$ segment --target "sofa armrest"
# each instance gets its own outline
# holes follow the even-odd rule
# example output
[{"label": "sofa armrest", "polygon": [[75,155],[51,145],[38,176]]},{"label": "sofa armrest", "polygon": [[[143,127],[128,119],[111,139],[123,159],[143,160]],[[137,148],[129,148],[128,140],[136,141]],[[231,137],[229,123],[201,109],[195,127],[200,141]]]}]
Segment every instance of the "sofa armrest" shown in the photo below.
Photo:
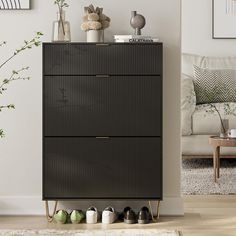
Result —
[{"label": "sofa armrest", "polygon": [[193,78],[189,76],[182,74],[181,83],[181,125],[182,135],[191,135],[192,133],[192,115],[195,110],[196,106],[196,95],[194,89]]}]

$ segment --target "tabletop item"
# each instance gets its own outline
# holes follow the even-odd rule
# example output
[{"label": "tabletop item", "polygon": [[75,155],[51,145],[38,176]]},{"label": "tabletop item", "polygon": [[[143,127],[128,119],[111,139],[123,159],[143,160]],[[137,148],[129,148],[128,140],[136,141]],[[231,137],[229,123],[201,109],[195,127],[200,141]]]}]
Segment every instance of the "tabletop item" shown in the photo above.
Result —
[{"label": "tabletop item", "polygon": [[230,137],[232,138],[236,138],[236,129],[231,129],[230,132]]},{"label": "tabletop item", "polygon": [[141,29],[144,28],[144,27],[146,23],[146,21],[143,15],[139,14],[137,14],[137,11],[132,11],[131,13],[131,17],[130,24],[135,30],[135,35],[141,35]]},{"label": "tabletop item", "polygon": [[53,22],[53,28],[52,41],[55,42],[70,42],[71,40],[70,24],[65,18],[65,8],[67,8],[70,6],[64,1],[66,0],[55,0],[54,3],[57,7],[58,9],[57,16],[57,20]]},{"label": "tabletop item", "polygon": [[156,37],[149,36],[143,35],[114,35],[114,42],[119,43],[146,43],[159,42],[159,39]]}]

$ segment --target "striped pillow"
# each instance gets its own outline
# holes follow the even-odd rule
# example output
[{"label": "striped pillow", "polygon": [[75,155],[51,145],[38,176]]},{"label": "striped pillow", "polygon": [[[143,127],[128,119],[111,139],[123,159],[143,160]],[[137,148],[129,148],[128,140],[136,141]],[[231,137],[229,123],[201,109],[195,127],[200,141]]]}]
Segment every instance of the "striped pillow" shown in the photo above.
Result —
[{"label": "striped pillow", "polygon": [[196,100],[197,104],[213,103],[232,102],[236,102],[236,70],[230,69],[213,69],[201,68],[195,65],[194,66],[194,87],[196,95]]}]

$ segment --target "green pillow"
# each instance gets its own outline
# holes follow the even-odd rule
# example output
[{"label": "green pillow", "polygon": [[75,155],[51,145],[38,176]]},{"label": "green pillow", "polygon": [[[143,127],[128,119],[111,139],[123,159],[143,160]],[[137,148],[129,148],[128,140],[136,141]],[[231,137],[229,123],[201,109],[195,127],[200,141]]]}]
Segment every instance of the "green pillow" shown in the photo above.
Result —
[{"label": "green pillow", "polygon": [[194,66],[194,87],[196,95],[196,100],[197,104],[215,103],[232,102],[236,102],[236,70],[230,69],[213,69],[201,68],[195,65]]}]

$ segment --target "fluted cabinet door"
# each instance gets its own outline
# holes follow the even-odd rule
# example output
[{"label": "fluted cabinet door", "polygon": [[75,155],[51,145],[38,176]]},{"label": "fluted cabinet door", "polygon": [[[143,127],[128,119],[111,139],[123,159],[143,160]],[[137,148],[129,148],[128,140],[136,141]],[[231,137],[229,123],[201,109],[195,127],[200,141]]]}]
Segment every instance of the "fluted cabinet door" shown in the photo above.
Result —
[{"label": "fluted cabinet door", "polygon": [[61,138],[45,138],[44,143],[43,181],[43,198],[46,199],[162,199],[162,165],[161,138],[111,138],[107,139],[89,138]]},{"label": "fluted cabinet door", "polygon": [[84,76],[44,76],[44,135],[47,136],[161,136],[162,130],[162,82],[159,76],[114,76],[106,77]]},{"label": "fluted cabinet door", "polygon": [[141,74],[160,75],[162,71],[162,44],[138,44],[134,45],[130,44],[110,44],[103,46],[95,44],[44,44],[44,75],[95,75],[99,74],[112,75],[137,75]]}]

